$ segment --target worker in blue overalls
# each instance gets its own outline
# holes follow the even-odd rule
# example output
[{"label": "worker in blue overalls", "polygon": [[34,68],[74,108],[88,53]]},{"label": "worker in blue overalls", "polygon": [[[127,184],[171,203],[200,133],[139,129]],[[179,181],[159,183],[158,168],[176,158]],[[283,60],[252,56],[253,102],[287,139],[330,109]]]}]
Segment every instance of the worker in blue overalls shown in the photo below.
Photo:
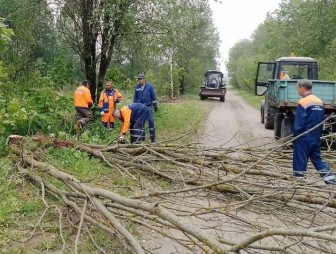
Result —
[{"label": "worker in blue overalls", "polygon": [[[143,104],[149,108],[150,110],[148,118],[148,122],[150,138],[152,143],[155,142],[156,137],[155,134],[154,118],[153,115],[152,106],[156,112],[158,108],[158,105],[156,97],[155,90],[152,84],[146,82],[144,74],[140,74],[137,76],[138,82],[138,84],[136,84],[135,89],[133,102],[135,103],[139,103]],[[142,138],[144,141],[145,137],[145,133],[143,133],[143,136]]]},{"label": "worker in blue overalls", "polygon": [[[310,158],[314,166],[326,184],[336,184],[336,179],[328,164],[321,158],[321,149],[320,138],[324,127],[321,124],[320,126],[298,138],[294,140],[293,161],[293,166],[294,176],[298,178],[305,178],[308,159]],[[322,100],[312,94],[312,82],[306,79],[298,80],[297,89],[298,93],[302,98],[299,100],[295,115],[295,119],[293,129],[293,133],[294,137],[298,136],[320,124],[324,119],[324,108]]]}]

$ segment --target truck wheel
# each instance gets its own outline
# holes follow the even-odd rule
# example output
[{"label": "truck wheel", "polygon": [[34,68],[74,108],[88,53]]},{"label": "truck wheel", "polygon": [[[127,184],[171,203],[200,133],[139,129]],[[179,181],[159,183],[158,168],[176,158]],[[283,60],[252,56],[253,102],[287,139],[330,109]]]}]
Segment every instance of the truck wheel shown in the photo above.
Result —
[{"label": "truck wheel", "polygon": [[200,96],[200,100],[205,100],[206,98],[204,96]]},{"label": "truck wheel", "polygon": [[292,132],[292,127],[293,121],[291,117],[287,117],[283,118],[283,119],[281,123],[281,129],[280,138],[284,138],[290,136]]},{"label": "truck wheel", "polygon": [[275,110],[277,110],[273,107],[269,107],[265,106],[264,111],[264,125],[266,129],[273,129],[274,127],[274,120]]},{"label": "truck wheel", "polygon": [[283,113],[276,113],[275,117],[274,118],[274,138],[278,140],[280,138],[281,134],[281,129],[282,121],[284,117]]},{"label": "truck wheel", "polygon": [[261,117],[261,123],[264,124],[264,105],[261,105],[260,109]]},{"label": "truck wheel", "polygon": [[224,102],[225,100],[225,96],[221,96],[220,99],[221,102]]}]

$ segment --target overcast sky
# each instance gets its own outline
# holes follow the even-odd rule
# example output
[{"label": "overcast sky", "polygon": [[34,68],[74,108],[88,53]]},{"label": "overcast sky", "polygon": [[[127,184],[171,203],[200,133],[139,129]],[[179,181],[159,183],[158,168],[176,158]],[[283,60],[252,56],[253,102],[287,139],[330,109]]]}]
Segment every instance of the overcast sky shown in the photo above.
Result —
[{"label": "overcast sky", "polygon": [[221,60],[221,70],[226,72],[225,63],[228,59],[229,50],[237,41],[244,39],[249,39],[254,30],[265,20],[267,12],[272,12],[277,8],[281,0],[221,0],[221,3],[217,3],[213,0],[210,0],[210,5],[214,13],[214,18],[213,16],[214,23],[218,30],[221,38],[220,52],[222,57]]}]

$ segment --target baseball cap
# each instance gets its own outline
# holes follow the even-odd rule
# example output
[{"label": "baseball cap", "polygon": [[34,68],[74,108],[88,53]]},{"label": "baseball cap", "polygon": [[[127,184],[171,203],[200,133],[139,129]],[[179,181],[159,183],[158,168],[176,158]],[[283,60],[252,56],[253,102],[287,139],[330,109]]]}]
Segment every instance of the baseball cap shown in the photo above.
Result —
[{"label": "baseball cap", "polygon": [[137,79],[144,79],[145,78],[144,74],[138,74]]}]

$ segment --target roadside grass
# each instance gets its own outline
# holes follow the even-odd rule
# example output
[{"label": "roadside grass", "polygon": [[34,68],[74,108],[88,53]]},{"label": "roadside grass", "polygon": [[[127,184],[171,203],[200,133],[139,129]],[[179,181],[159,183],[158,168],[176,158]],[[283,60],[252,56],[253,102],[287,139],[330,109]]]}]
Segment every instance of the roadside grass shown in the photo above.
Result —
[{"label": "roadside grass", "polygon": [[[45,253],[49,251],[59,251],[63,243],[59,235],[59,215],[57,209],[48,209],[33,237],[24,243],[18,242],[30,236],[46,208],[42,201],[40,188],[34,186],[18,172],[16,163],[18,159],[11,155],[0,158],[0,197],[2,201],[0,205],[0,248],[3,253]],[[150,174],[143,174],[140,180],[132,180],[126,177],[118,170],[113,170],[103,162],[73,148],[57,148],[50,146],[50,143],[37,143],[32,142],[26,147],[33,150],[38,159],[52,165],[65,172],[73,175],[83,182],[116,192],[124,196],[134,195],[139,187],[160,189],[167,190],[174,186],[171,182],[154,177]],[[211,110],[213,104],[209,101],[200,101],[196,94],[190,94],[175,100],[165,100],[159,103],[159,109],[154,114],[157,137],[157,141],[169,140],[175,143],[177,136],[183,136],[186,132],[191,134],[177,141],[188,142],[196,140],[197,134],[202,133],[207,113]],[[102,127],[99,118],[76,140],[69,133],[62,136],[70,141],[102,144],[106,144],[119,135],[120,122],[116,124],[115,130],[109,131]],[[120,244],[105,233],[98,230],[91,230],[90,232],[99,246],[121,253],[127,253]],[[79,253],[95,253],[99,252],[93,245],[89,236],[85,234],[80,242]],[[68,245],[73,243],[76,232],[70,230],[67,219],[64,219],[63,231],[64,237]],[[62,210],[66,208],[54,197],[47,194],[45,199],[49,205],[55,205]],[[124,91],[124,101],[117,108],[132,102],[133,91]],[[141,234],[133,223],[125,226],[135,235]],[[65,253],[72,253],[73,250],[66,250]],[[61,185],[57,181],[53,181],[57,186]],[[135,168],[133,173],[138,173]],[[148,129],[146,135],[148,139]]]},{"label": "roadside grass", "polygon": [[258,96],[254,95],[254,92],[238,89],[231,87],[230,86],[230,90],[237,94],[244,99],[251,105],[254,107],[259,110],[260,109],[261,101],[263,98],[263,96]]}]

